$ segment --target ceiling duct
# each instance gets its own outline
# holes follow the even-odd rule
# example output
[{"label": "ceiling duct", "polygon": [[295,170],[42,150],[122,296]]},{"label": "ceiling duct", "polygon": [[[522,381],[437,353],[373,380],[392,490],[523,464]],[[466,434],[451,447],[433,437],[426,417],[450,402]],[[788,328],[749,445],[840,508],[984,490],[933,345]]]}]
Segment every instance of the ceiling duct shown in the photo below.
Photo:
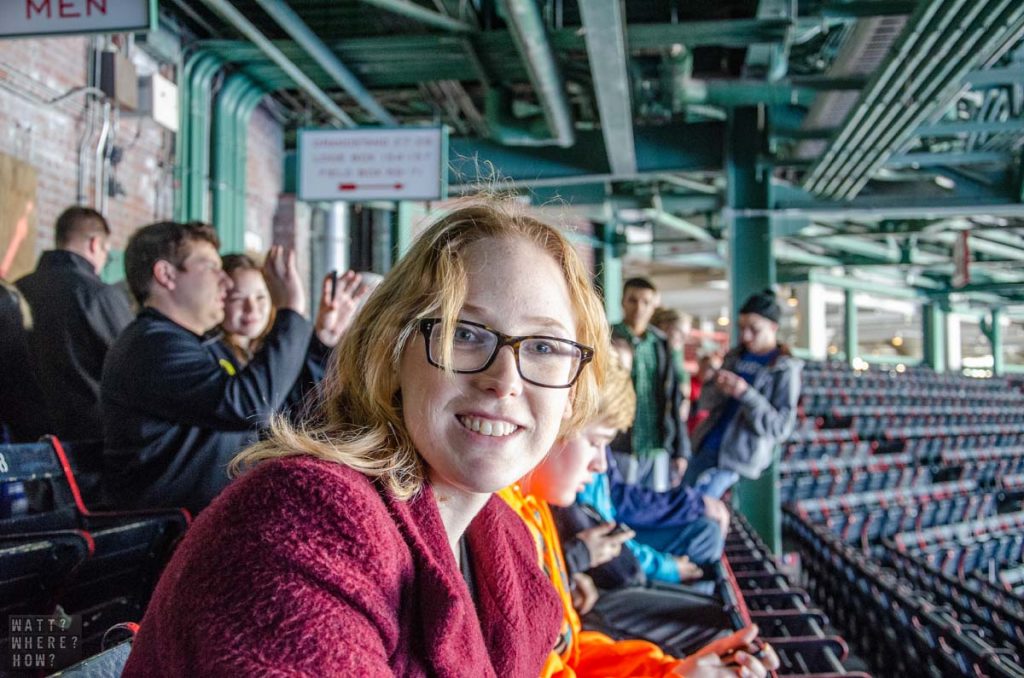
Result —
[{"label": "ceiling duct", "polygon": [[1024,4],[1017,0],[942,0],[921,3],[886,60],[860,96],[858,102],[822,157],[812,166],[804,181],[804,189],[820,196],[836,200],[853,198],[884,163],[907,142],[922,122],[944,109],[961,88],[964,75],[1020,37],[1024,27]]}]

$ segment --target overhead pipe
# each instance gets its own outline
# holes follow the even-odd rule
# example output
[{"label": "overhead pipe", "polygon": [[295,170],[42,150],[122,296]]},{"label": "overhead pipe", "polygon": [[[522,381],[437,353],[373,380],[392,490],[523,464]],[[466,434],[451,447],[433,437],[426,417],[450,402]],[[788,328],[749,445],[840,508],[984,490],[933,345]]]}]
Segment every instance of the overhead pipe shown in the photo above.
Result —
[{"label": "overhead pipe", "polygon": [[235,74],[229,78],[219,93],[216,105],[214,145],[213,184],[213,222],[220,236],[222,251],[238,251],[244,248],[246,191],[247,177],[247,148],[248,126],[253,112],[265,95],[265,91],[244,74]]},{"label": "overhead pipe", "polygon": [[208,52],[201,51],[194,54],[186,64],[183,76],[183,95],[179,113],[180,126],[177,138],[177,162],[180,185],[176,212],[180,221],[207,220],[206,198],[209,172],[210,112],[213,81],[224,63],[220,58]]},{"label": "overhead pipe", "polygon": [[104,167],[108,138],[111,127],[112,107],[110,101],[106,99],[102,106],[102,123],[95,153],[94,192],[93,205],[97,210],[102,212],[102,195],[104,191]]},{"label": "overhead pipe", "polygon": [[572,146],[575,142],[575,130],[563,79],[536,0],[505,0],[506,18],[516,46],[525,63],[531,83],[536,93],[552,137],[552,144],[564,147]]},{"label": "overhead pipe", "polygon": [[348,127],[356,127],[355,122],[344,111],[293,62],[278,48],[251,22],[227,0],[201,0],[204,4],[231,24],[265,54],[304,91],[336,122]]},{"label": "overhead pipe", "polygon": [[958,46],[952,57],[934,59],[939,71],[938,75],[932,74],[915,92],[903,93],[911,98],[913,105],[896,107],[897,119],[894,124],[884,124],[872,132],[876,138],[872,141],[867,154],[855,163],[843,182],[837,185],[841,197],[853,196],[869,181],[872,170],[894,152],[895,148],[909,138],[915,128],[934,112],[934,105],[945,98],[942,94],[952,86],[958,86],[961,79],[977,62],[978,57],[988,51],[990,38],[994,33],[997,39],[1024,16],[1024,4],[1018,4],[1013,0],[1000,0],[995,7],[987,6],[984,14],[978,16],[966,32],[958,25],[947,30],[941,40]]},{"label": "overhead pipe", "polygon": [[476,31],[473,26],[443,14],[429,10],[413,2],[406,0],[362,0],[367,4],[404,16],[418,22],[453,32],[467,33]]},{"label": "overhead pipe", "polygon": [[[888,156],[913,133],[914,128],[927,118],[948,88],[960,82],[985,55],[1016,36],[1020,32],[1024,6],[1009,0],[965,4],[964,0],[944,3],[922,3],[919,13],[908,25],[914,27],[864,93],[860,103],[821,159],[813,167],[803,185],[812,192],[835,198],[851,198],[870,180],[872,170],[885,163]],[[942,51],[938,54],[933,53],[936,46]]]},{"label": "overhead pipe", "polygon": [[398,122],[373,96],[357,78],[295,12],[287,3],[280,0],[256,0],[266,13],[274,19],[324,70],[336,82],[382,125],[398,126]]}]

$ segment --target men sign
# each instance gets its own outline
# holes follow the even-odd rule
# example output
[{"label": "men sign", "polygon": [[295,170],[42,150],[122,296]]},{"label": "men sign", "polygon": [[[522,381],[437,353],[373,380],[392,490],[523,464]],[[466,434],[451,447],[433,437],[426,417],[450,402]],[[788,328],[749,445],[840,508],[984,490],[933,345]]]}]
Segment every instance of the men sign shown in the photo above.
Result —
[{"label": "men sign", "polygon": [[0,4],[0,37],[19,37],[43,35],[143,31],[152,29],[157,21],[156,0],[3,0]]},{"label": "men sign", "polygon": [[443,199],[445,191],[445,168],[447,160],[447,138],[443,127],[426,128],[386,128],[301,130],[298,139],[298,195],[301,200],[312,201],[422,200]]}]

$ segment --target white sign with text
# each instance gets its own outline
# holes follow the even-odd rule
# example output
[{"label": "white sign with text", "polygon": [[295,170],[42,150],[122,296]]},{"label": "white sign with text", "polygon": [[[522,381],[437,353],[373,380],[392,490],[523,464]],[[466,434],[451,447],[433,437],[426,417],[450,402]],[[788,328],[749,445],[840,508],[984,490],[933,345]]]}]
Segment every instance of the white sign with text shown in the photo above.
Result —
[{"label": "white sign with text", "polygon": [[430,128],[389,128],[300,130],[298,140],[298,198],[308,201],[425,200],[436,200],[444,197],[444,172],[447,145],[444,127]]},{"label": "white sign with text", "polygon": [[154,8],[151,0],[1,0],[0,5],[0,36],[18,36],[133,31],[143,31],[150,27]]}]

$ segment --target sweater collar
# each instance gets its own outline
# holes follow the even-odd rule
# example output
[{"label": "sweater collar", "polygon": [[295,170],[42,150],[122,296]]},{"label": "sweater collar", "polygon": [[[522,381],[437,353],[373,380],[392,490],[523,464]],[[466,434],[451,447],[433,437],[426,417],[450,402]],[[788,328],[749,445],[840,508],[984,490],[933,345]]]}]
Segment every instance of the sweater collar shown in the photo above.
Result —
[{"label": "sweater collar", "polygon": [[[428,483],[417,496],[407,502],[386,498],[390,510],[400,519],[396,521],[410,547],[421,592],[419,617],[433,622],[423,629],[424,645],[438,674],[459,676],[470,665],[482,675],[515,675],[539,671],[539,666],[523,667],[524,658],[537,654],[537,647],[524,647],[522,629],[527,628],[545,602],[552,603],[550,585],[536,566],[534,550],[529,548],[530,541],[518,545],[509,533],[510,525],[515,530],[518,520],[498,498],[493,496],[471,523],[465,535],[472,558],[480,615],[476,614],[476,607],[450,548],[433,492]],[[479,647],[487,647],[488,655],[480,655]],[[520,539],[529,537],[522,525]]]}]

